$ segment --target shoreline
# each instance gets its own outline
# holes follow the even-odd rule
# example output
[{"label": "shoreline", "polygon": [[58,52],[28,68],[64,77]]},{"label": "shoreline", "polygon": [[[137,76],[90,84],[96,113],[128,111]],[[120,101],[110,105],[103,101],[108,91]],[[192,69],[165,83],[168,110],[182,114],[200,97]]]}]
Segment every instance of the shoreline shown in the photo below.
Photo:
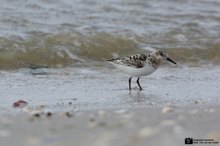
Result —
[{"label": "shoreline", "polygon": [[16,100],[24,100],[33,106],[38,105],[56,106],[63,103],[71,103],[79,108],[93,107],[98,108],[125,107],[153,105],[157,106],[169,104],[169,103],[179,105],[185,105],[193,103],[219,103],[220,80],[216,80],[220,77],[220,69],[219,65],[214,67],[203,67],[199,68],[187,67],[161,67],[156,72],[149,76],[141,78],[140,82],[144,89],[143,91],[139,92],[138,88],[135,81],[132,82],[132,89],[131,94],[128,89],[128,79],[129,77],[121,73],[116,69],[99,69],[76,68],[54,69],[42,69],[34,70],[26,69],[10,72],[4,71],[0,73],[0,103],[1,107],[10,107]]}]

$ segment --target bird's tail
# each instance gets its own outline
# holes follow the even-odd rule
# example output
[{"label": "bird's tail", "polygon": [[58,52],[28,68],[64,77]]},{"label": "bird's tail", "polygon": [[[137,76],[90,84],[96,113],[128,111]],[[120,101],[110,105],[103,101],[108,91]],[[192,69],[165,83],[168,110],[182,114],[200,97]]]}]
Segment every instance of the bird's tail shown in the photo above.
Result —
[{"label": "bird's tail", "polygon": [[120,56],[116,53],[112,53],[113,58],[109,59],[107,58],[103,58],[104,61],[112,62],[118,59],[119,57]]},{"label": "bird's tail", "polygon": [[103,58],[101,59],[104,61],[106,61],[111,62],[118,59],[118,58],[109,59]]}]

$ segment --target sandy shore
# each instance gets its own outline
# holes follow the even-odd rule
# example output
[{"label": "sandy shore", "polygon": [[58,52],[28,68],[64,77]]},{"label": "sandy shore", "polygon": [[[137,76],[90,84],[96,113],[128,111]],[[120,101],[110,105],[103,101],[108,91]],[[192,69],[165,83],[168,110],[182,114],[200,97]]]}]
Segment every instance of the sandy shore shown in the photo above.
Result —
[{"label": "sandy shore", "polygon": [[[70,68],[62,69],[42,69],[36,70],[22,69],[18,71],[1,71],[0,74],[0,104],[1,111],[0,114],[0,145],[27,145],[40,146],[44,145],[51,146],[81,145],[86,146],[109,146],[116,145],[120,146],[147,145],[162,145],[171,146],[184,145],[185,138],[190,137],[200,139],[209,138],[220,142],[219,98],[220,84],[220,67],[183,67],[173,68],[163,67],[150,76],[140,79],[144,90],[139,92],[136,84],[132,81],[133,91],[129,93],[127,85],[127,77],[111,68],[103,70],[95,69],[74,69]],[[21,99],[29,103],[26,107],[17,109],[12,107],[13,102]]]},{"label": "sandy shore", "polygon": [[95,146],[110,146],[115,145],[126,146],[141,145],[139,146],[152,145],[179,146],[184,144],[185,138],[189,137],[201,139],[215,139],[218,143],[220,139],[219,111],[220,109],[218,105],[196,105],[188,107],[175,107],[171,106],[163,107],[156,107],[148,106],[143,108],[98,110],[92,110],[77,112],[71,112],[68,117],[65,112],[55,112],[49,117],[45,114],[41,114],[40,118],[20,112],[8,115],[1,115],[0,133],[1,141],[0,140],[1,145],[8,145],[39,146],[43,145],[50,146],[68,146],[72,145]]}]

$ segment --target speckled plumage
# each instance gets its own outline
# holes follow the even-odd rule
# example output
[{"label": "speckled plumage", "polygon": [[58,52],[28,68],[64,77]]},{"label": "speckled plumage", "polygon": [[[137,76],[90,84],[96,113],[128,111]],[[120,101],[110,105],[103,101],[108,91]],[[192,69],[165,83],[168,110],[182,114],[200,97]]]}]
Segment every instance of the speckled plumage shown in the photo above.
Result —
[{"label": "speckled plumage", "polygon": [[116,64],[128,66],[136,68],[140,68],[144,67],[146,61],[149,65],[150,65],[154,67],[155,68],[157,68],[162,60],[156,59],[156,53],[140,53],[142,54],[137,54],[129,56],[119,58],[108,60],[109,61],[110,61]]},{"label": "speckled plumage", "polygon": [[165,51],[158,51],[154,53],[145,53],[137,54],[129,56],[114,59],[106,60],[112,63],[115,66],[124,72],[130,75],[131,77],[129,80],[129,89],[131,90],[130,84],[132,76],[133,77],[138,77],[137,83],[140,88],[141,91],[142,89],[139,83],[139,78],[142,76],[146,76],[152,73],[157,69],[161,62],[165,59],[175,64],[176,64],[175,62],[170,59]]}]

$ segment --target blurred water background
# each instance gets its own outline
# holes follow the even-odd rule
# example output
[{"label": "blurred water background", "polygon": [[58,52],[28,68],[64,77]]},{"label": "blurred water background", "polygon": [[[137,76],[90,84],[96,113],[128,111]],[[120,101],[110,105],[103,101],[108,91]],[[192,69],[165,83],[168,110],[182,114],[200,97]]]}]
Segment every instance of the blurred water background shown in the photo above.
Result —
[{"label": "blurred water background", "polygon": [[154,48],[167,50],[174,60],[184,64],[211,64],[215,65],[220,63],[220,1],[216,0],[133,0],[45,0],[1,0],[0,11],[0,69],[10,69],[48,67],[63,67],[67,66],[80,67],[88,67],[92,65],[102,66],[102,58],[107,58],[112,57],[115,53],[121,56],[143,51],[150,47]]}]

